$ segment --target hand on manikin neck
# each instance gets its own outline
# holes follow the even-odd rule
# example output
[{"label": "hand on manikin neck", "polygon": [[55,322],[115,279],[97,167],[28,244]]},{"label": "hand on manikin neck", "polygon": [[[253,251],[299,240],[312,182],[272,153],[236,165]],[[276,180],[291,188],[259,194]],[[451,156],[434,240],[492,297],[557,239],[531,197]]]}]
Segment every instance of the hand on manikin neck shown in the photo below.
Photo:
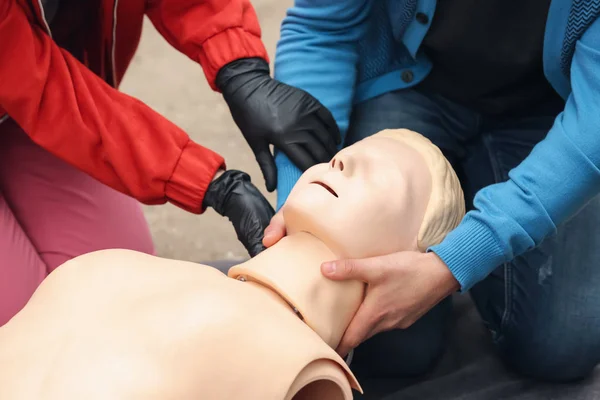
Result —
[{"label": "hand on manikin neck", "polygon": [[[340,281],[329,280],[322,272],[322,264],[341,258],[366,257],[387,254],[401,250],[417,250],[417,238],[431,190],[431,178],[427,166],[419,153],[410,146],[390,138],[374,137],[362,141],[341,151],[327,164],[319,164],[305,172],[295,186],[282,209],[274,218],[270,226],[279,232],[265,232],[265,244],[271,248],[248,263],[253,280],[259,279],[267,286],[273,287],[301,313],[307,324],[335,349],[363,299],[366,285],[361,279]],[[240,275],[240,270],[233,268],[234,277]],[[275,244],[269,239],[281,239]],[[401,221],[403,229],[397,229]]]},{"label": "hand on manikin neck", "polygon": [[346,329],[364,298],[365,284],[359,281],[335,281],[325,278],[321,272],[321,264],[339,257],[326,244],[310,233],[298,232],[285,237],[252,259],[229,270],[228,276],[236,279],[257,282],[281,296],[307,325],[312,329],[332,348],[336,349]]},{"label": "hand on manikin neck", "polygon": [[[439,218],[434,236],[445,232],[446,226],[464,215],[464,206],[459,181],[439,150],[426,139],[421,139],[413,132],[399,130],[380,133],[356,143],[338,154],[347,168],[350,160],[351,170],[364,178],[352,181],[364,194],[358,202],[350,200],[351,208],[320,197],[322,192],[310,191],[307,178],[310,170],[303,175],[288,198],[301,211],[299,216],[286,211],[287,203],[272,219],[264,234],[263,244],[267,247],[273,246],[300,226],[317,226],[311,232],[348,250],[344,256],[333,258],[319,268],[323,276],[336,281],[358,281],[367,283],[365,299],[356,312],[336,350],[343,356],[370,336],[382,331],[397,328],[406,328],[438,302],[457,289],[456,281],[445,264],[433,253],[424,253],[423,242],[419,243],[425,210],[421,207],[433,201],[431,210],[449,210],[435,215]],[[325,221],[341,221],[345,215],[349,222],[338,222],[344,229],[332,229]],[[319,209],[322,218],[312,219],[314,209]],[[435,174],[437,193],[433,193],[433,178]],[[380,200],[369,200],[365,192]],[[290,232],[290,214],[294,220]],[[425,166],[423,156],[431,163]],[[373,222],[364,219],[365,213]],[[338,164],[334,158],[330,165]],[[355,214],[363,221],[356,221]],[[382,245],[377,241],[388,241]],[[299,187],[299,195],[294,192]],[[332,182],[340,182],[334,178]]]}]

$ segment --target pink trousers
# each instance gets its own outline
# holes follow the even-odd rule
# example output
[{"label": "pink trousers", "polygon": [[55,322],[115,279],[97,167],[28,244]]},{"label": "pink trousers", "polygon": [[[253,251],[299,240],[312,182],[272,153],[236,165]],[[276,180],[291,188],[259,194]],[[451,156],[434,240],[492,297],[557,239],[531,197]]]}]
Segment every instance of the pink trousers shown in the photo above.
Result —
[{"label": "pink trousers", "polygon": [[22,308],[45,277],[61,264],[76,256],[96,250],[112,248],[126,248],[148,253],[154,252],[151,236],[138,202],[111,189],[63,162],[32,142],[12,120],[0,124],[0,327]]}]

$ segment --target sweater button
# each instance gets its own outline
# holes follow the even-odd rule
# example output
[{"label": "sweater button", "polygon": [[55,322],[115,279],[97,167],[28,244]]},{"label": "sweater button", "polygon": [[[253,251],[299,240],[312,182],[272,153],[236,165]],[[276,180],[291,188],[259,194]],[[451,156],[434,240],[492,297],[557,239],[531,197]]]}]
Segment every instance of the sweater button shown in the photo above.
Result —
[{"label": "sweater button", "polygon": [[428,24],[429,20],[429,18],[425,13],[419,12],[418,12],[415,17],[418,23],[425,25]]},{"label": "sweater button", "polygon": [[406,70],[401,72],[401,78],[405,83],[409,83],[413,81],[414,79],[414,73],[410,70]]}]

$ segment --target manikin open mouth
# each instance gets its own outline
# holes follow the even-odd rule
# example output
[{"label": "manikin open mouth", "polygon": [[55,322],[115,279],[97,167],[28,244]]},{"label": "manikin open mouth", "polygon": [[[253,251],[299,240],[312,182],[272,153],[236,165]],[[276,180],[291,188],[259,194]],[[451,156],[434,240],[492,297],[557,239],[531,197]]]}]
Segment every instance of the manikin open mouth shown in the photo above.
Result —
[{"label": "manikin open mouth", "polygon": [[312,182],[311,183],[311,184],[315,184],[320,186],[327,190],[330,193],[337,198],[338,198],[338,196],[336,192],[329,186],[326,184],[322,182],[316,181]]}]

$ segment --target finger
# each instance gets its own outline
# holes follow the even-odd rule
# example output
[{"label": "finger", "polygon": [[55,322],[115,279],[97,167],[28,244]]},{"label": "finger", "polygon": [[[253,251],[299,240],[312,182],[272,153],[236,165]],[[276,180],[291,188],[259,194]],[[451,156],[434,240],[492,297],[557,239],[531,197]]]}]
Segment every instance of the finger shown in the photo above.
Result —
[{"label": "finger", "polygon": [[263,245],[268,248],[272,246],[285,236],[286,234],[285,224],[282,211],[280,210],[275,214],[270,223],[265,230],[264,235],[263,241]]},{"label": "finger", "polygon": [[310,131],[311,136],[317,139],[317,140],[327,153],[328,155],[328,160],[336,154],[338,150],[335,135],[331,133],[329,128],[318,118],[314,118],[311,122]]},{"label": "finger", "polygon": [[372,329],[372,311],[367,299],[365,299],[347,328],[338,346],[337,351],[341,357],[345,357],[349,352],[351,350],[355,348],[363,342]]},{"label": "finger", "polygon": [[253,257],[265,250],[266,248],[263,244],[264,235],[267,227],[275,213],[272,207],[257,189],[253,187],[260,197],[254,203],[254,208],[249,210],[249,211],[243,219],[244,222],[241,226],[241,233],[245,236],[242,241],[246,246],[246,248],[250,256]]},{"label": "finger", "polygon": [[338,125],[330,111],[325,107],[323,106],[318,109],[316,113],[319,119],[324,123],[327,128],[327,131],[329,135],[334,141],[337,146],[341,143],[341,134]]},{"label": "finger", "polygon": [[315,164],[320,163],[328,163],[329,161],[335,153],[331,153],[314,135],[306,131],[295,133],[293,136],[298,136],[298,140],[294,143],[301,145],[306,149],[313,159]]},{"label": "finger", "polygon": [[304,171],[316,164],[316,160],[312,158],[309,152],[300,144],[285,144],[282,146],[278,146],[278,149],[284,152],[297,167],[302,171]]},{"label": "finger", "polygon": [[275,190],[277,183],[277,172],[273,157],[267,144],[266,144],[258,149],[254,149],[255,156],[265,180],[266,188],[268,192],[272,192]]},{"label": "finger", "polygon": [[333,280],[359,280],[364,282],[373,284],[381,280],[384,270],[382,263],[385,263],[385,259],[374,257],[376,258],[364,259],[349,259],[326,262],[321,265],[322,274],[326,277]]}]

